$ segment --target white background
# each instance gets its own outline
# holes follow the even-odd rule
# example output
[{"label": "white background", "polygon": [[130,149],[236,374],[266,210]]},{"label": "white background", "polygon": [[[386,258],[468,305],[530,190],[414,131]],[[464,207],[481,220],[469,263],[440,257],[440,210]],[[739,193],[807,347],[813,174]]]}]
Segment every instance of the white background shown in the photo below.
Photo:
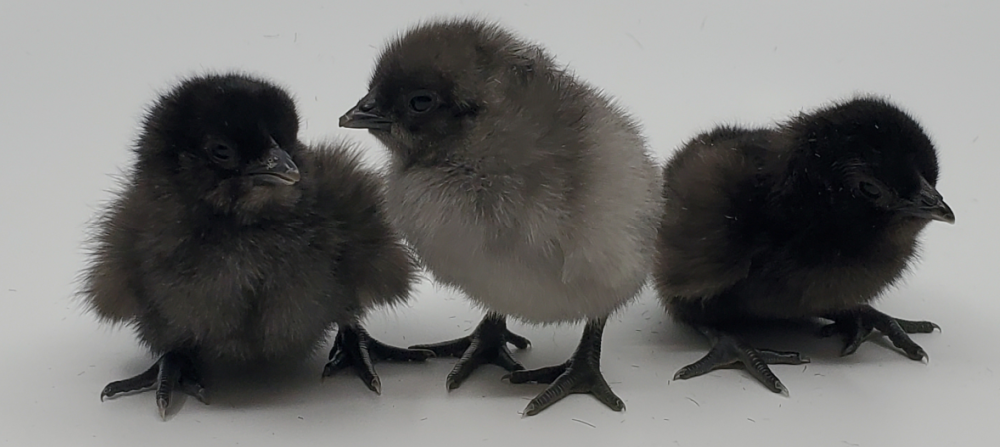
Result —
[{"label": "white background", "polygon": [[[0,240],[0,443],[7,445],[362,445],[537,445],[804,445],[815,446],[1000,445],[1000,324],[996,253],[1000,252],[997,175],[1000,90],[1000,2],[832,1],[747,2],[421,1],[291,1],[51,2],[6,0],[0,6],[0,177],[2,223]],[[708,344],[699,336],[668,321],[648,290],[635,305],[610,321],[604,340],[603,372],[627,405],[626,413],[613,413],[588,396],[573,396],[535,417],[522,419],[518,413],[542,386],[501,383],[501,369],[485,367],[450,394],[443,385],[453,359],[435,360],[425,366],[378,364],[384,395],[375,396],[350,374],[319,382],[325,351],[293,374],[219,386],[209,407],[188,398],[167,423],[159,419],[151,393],[100,402],[97,396],[105,383],[143,371],[151,360],[128,331],[101,326],[73,300],[86,223],[110,196],[114,174],[131,162],[129,148],[145,106],[180,77],[208,70],[241,69],[266,76],[289,88],[298,99],[306,142],[341,134],[365,142],[375,165],[384,153],[364,132],[337,129],[337,118],[362,96],[377,51],[387,38],[424,17],[473,13],[500,20],[525,37],[542,43],[580,75],[614,95],[641,120],[660,161],[691,136],[719,122],[766,124],[857,92],[885,93],[920,119],[940,149],[942,171],[939,189],[957,214],[956,226],[933,222],[923,235],[923,257],[904,285],[887,293],[878,307],[895,316],[936,321],[944,332],[913,337],[931,354],[929,365],[911,361],[878,343],[866,343],[853,357],[838,358],[840,343],[788,332],[764,339],[771,348],[799,349],[814,360],[810,365],[772,368],[790,389],[790,397],[771,394],[742,371],[721,371],[690,381],[669,381],[676,369],[701,357]],[[410,306],[372,314],[368,326],[378,338],[397,344],[438,341],[468,332],[481,316],[456,293],[424,283]],[[581,326],[535,327],[512,326],[535,342],[532,349],[515,355],[531,368],[562,362],[575,347]]]}]

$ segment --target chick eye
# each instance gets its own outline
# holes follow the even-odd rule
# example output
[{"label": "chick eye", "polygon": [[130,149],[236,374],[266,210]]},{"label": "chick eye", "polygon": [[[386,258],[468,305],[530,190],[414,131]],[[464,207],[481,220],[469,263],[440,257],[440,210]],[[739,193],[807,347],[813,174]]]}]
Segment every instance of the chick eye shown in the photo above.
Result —
[{"label": "chick eye", "polygon": [[429,91],[421,90],[410,94],[408,101],[408,105],[411,111],[418,113],[425,113],[436,107],[437,103],[436,95]]},{"label": "chick eye", "polygon": [[858,187],[862,194],[871,199],[878,199],[881,195],[881,191],[879,187],[874,184],[870,182],[860,182]]},{"label": "chick eye", "polygon": [[218,162],[223,163],[228,162],[234,158],[235,154],[232,148],[224,144],[216,144],[211,147],[210,152],[212,157]]}]

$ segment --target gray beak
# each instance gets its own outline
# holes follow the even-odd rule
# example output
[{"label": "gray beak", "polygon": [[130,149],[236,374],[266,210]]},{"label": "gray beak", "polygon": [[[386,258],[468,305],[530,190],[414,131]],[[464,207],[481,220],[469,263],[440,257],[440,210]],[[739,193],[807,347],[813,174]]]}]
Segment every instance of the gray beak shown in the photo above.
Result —
[{"label": "gray beak", "polygon": [[373,93],[369,93],[357,103],[358,104],[339,118],[339,127],[362,129],[387,130],[391,129],[392,121],[382,116],[376,109],[376,103],[372,94]]},{"label": "gray beak", "polygon": [[951,208],[945,203],[941,194],[931,185],[925,180],[921,178],[921,189],[917,199],[904,208],[903,211],[915,217],[923,218],[945,222],[951,224],[955,224],[955,216]]},{"label": "gray beak", "polygon": [[256,163],[250,166],[244,174],[252,176],[257,180],[272,184],[283,185],[293,185],[300,181],[300,173],[298,168],[291,158],[289,154],[272,141],[272,146],[264,157]]}]

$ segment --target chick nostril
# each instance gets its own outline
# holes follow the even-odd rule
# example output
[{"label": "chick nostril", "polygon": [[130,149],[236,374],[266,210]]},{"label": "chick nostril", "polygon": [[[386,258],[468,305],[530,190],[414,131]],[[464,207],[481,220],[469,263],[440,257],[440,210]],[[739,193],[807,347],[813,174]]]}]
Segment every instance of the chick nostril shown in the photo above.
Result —
[{"label": "chick nostril", "polygon": [[367,101],[360,104],[359,109],[360,111],[365,112],[369,112],[375,108],[375,102],[373,101]]}]

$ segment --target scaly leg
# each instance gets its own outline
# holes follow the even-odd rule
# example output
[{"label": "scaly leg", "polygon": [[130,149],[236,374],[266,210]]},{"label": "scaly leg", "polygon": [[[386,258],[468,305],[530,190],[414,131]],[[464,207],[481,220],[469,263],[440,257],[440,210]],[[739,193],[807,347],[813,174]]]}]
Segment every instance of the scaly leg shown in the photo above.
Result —
[{"label": "scaly leg", "polygon": [[578,347],[570,359],[560,365],[525,371],[513,371],[507,377],[511,383],[546,383],[550,385],[527,405],[523,415],[530,416],[537,414],[570,394],[589,393],[614,411],[621,411],[625,409],[624,403],[611,389],[600,370],[600,364],[602,337],[606,319],[602,318],[588,321],[585,327]]}]

